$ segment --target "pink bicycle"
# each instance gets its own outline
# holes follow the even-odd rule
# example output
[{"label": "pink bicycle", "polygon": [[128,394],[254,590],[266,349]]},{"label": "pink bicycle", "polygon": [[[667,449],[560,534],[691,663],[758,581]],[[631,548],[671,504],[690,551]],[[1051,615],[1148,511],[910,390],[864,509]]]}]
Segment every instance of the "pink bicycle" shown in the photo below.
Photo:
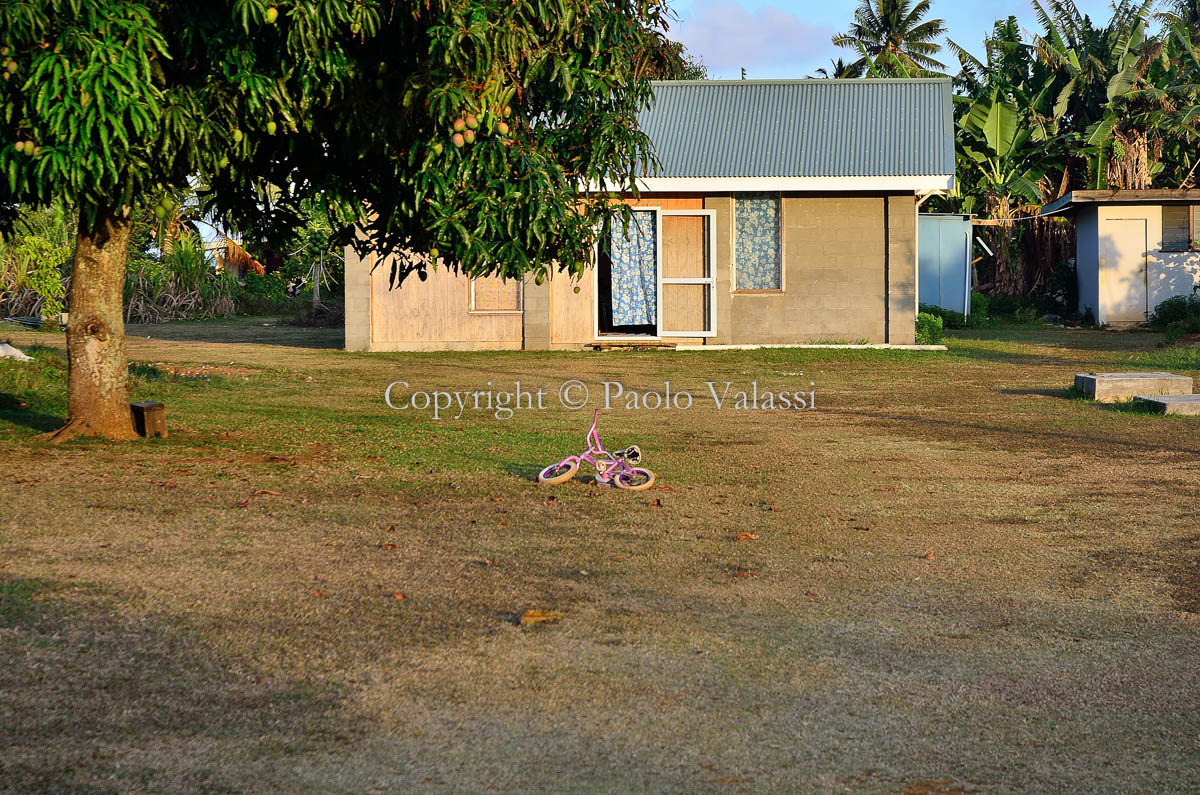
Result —
[{"label": "pink bicycle", "polygon": [[615,453],[605,450],[598,434],[598,410],[596,410],[591,428],[587,436],[588,449],[577,456],[571,456],[542,470],[538,476],[538,483],[550,485],[562,483],[570,480],[576,475],[581,462],[587,462],[596,469],[595,482],[605,485],[614,485],[620,488],[633,491],[641,491],[651,488],[656,478],[655,472],[635,466],[641,462],[641,450],[635,445]]}]

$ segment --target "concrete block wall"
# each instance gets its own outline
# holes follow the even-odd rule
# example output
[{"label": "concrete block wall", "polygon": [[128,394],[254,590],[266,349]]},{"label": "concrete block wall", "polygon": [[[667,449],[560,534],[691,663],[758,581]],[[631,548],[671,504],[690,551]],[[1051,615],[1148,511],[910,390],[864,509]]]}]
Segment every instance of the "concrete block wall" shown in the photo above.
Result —
[{"label": "concrete block wall", "polygon": [[885,341],[894,344],[915,344],[915,320],[918,309],[918,293],[917,272],[918,254],[917,209],[915,196],[892,196],[887,198],[888,238],[888,287],[889,305],[887,337]]},{"label": "concrete block wall", "polygon": [[551,346],[551,309],[552,305],[550,280],[545,281],[541,286],[537,285],[534,279],[530,277],[525,279],[523,298],[523,349],[528,350],[549,350]]},{"label": "concrete block wall", "polygon": [[345,254],[345,349],[352,351],[365,351],[371,349],[372,332],[371,293],[371,265],[373,258],[362,259],[351,248],[347,247]]},{"label": "concrete block wall", "polygon": [[[779,344],[829,341],[912,342],[916,300],[916,234],[915,199],[910,196],[897,197],[894,205],[883,196],[814,195],[783,197],[783,292],[762,294],[724,293],[731,305],[731,341],[736,344]],[[887,255],[907,257],[892,276],[899,278],[900,294],[888,302],[888,280]],[[888,243],[888,220],[901,227],[901,238]],[[899,313],[892,337],[888,340],[888,310]],[[899,217],[907,206],[908,218]],[[905,316],[912,320],[904,328]]]},{"label": "concrete block wall", "polygon": [[732,301],[730,300],[732,271],[732,197],[728,195],[704,197],[704,209],[715,211],[714,272],[716,280],[716,336],[711,338],[712,344],[736,344],[732,331]]}]

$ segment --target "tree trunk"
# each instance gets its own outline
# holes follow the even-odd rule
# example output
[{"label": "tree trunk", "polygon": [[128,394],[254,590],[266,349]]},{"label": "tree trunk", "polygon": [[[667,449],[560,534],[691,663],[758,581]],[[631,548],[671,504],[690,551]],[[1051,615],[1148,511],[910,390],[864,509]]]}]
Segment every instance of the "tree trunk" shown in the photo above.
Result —
[{"label": "tree trunk", "polygon": [[313,289],[313,308],[316,309],[320,306],[320,293],[321,281],[323,273],[323,250],[319,256],[318,262],[315,265],[314,271],[315,275]]},{"label": "tree trunk", "polygon": [[81,218],[78,230],[69,300],[67,336],[68,358],[68,424],[48,437],[58,443],[79,436],[97,436],[112,440],[128,440],[136,438],[130,411],[123,308],[124,273],[132,223],[127,212],[100,211],[93,225]]}]

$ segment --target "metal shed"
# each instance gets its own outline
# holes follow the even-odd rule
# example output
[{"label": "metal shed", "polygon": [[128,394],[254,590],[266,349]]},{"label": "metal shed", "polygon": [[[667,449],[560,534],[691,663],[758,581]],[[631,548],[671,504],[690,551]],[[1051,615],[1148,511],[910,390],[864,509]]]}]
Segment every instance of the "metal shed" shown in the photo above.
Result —
[{"label": "metal shed", "polygon": [[966,315],[970,313],[971,273],[971,258],[973,246],[973,228],[971,215],[921,213],[918,218],[919,303],[934,305]]}]

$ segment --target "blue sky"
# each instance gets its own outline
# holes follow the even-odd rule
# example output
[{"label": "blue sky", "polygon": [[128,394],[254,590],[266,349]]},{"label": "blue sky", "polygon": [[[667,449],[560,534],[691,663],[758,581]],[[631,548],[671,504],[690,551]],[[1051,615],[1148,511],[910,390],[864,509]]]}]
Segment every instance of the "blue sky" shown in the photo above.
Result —
[{"label": "blue sky", "polygon": [[[835,33],[844,32],[852,22],[857,0],[821,0],[815,3],[796,0],[672,0],[671,5],[679,17],[669,34],[705,60],[711,79],[739,78],[741,66],[746,68],[749,78],[797,78],[809,76],[838,56],[852,61],[853,52],[834,47],[829,40]],[[982,41],[996,20],[1015,14],[1027,30],[1038,29],[1029,0],[933,0],[930,18],[945,18],[950,38],[979,55]],[[1095,19],[1108,20],[1109,0],[1076,0],[1080,9]],[[958,62],[944,50],[940,59],[956,72]]]}]

